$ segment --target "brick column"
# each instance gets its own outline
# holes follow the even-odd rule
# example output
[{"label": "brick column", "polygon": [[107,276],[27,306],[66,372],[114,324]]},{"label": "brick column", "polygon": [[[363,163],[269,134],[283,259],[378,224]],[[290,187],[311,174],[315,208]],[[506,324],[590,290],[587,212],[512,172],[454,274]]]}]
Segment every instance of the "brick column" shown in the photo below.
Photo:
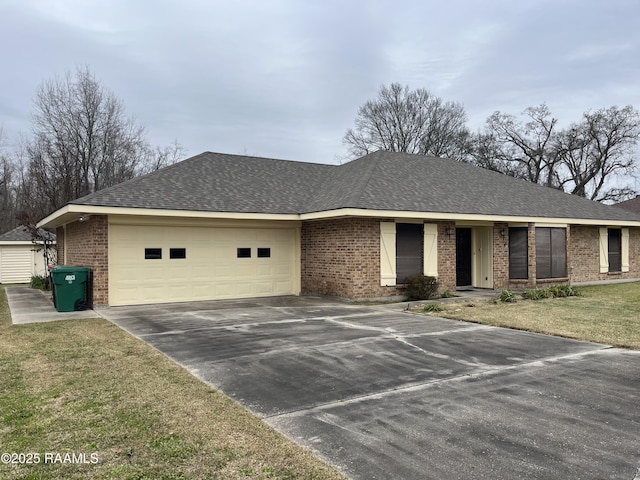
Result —
[{"label": "brick column", "polygon": [[91,267],[93,274],[93,304],[98,305],[108,305],[108,226],[107,215],[91,215],[85,223],[77,221],[67,225],[66,236],[66,246],[67,264]]},{"label": "brick column", "polygon": [[509,287],[509,228],[507,223],[495,223],[493,229],[493,289],[505,289]]},{"label": "brick column", "polygon": [[[456,229],[455,222],[438,222],[438,279],[440,292],[456,290]],[[450,237],[446,233],[448,228],[452,231]]]}]

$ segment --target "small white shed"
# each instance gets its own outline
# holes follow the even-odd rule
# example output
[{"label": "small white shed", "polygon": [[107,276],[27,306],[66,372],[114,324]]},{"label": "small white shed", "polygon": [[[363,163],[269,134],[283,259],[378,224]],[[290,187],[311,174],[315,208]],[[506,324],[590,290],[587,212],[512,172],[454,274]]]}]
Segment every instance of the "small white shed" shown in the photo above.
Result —
[{"label": "small white shed", "polygon": [[[24,227],[18,227],[10,231],[0,235],[0,284],[21,283],[29,283],[32,276],[37,275],[45,276],[46,272],[46,267],[44,257],[44,247],[43,243],[34,243],[30,234]],[[50,234],[53,240],[55,235]]]}]

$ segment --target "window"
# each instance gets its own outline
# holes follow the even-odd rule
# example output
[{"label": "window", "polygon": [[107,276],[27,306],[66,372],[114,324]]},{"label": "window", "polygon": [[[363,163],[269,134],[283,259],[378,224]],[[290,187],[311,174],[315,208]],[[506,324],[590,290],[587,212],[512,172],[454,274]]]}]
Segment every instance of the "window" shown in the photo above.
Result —
[{"label": "window", "polygon": [[271,256],[270,248],[258,248],[257,251],[257,257],[260,258],[270,258]]},{"label": "window", "polygon": [[160,248],[145,248],[145,259],[162,259],[162,249]]},{"label": "window", "polygon": [[608,272],[622,272],[622,240],[621,229],[608,229],[608,263],[609,265]]},{"label": "window", "polygon": [[170,259],[186,259],[186,249],[184,248],[170,248]]},{"label": "window", "polygon": [[528,279],[528,227],[513,227],[509,229],[509,279]]},{"label": "window", "polygon": [[566,277],[566,228],[561,228],[536,227],[536,276],[538,279],[551,278],[562,278]]},{"label": "window", "polygon": [[251,258],[251,248],[237,248],[237,258]]},{"label": "window", "polygon": [[414,275],[419,275],[423,273],[423,224],[396,223],[396,261],[397,283],[405,283],[406,277]]}]

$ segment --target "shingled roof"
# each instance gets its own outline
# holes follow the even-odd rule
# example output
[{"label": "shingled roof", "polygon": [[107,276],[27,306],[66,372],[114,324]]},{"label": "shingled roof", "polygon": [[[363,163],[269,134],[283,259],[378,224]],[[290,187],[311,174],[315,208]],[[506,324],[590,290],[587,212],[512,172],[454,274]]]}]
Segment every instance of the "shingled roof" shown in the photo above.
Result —
[{"label": "shingled roof", "polygon": [[634,212],[635,212],[640,214],[640,195],[632,199],[615,204],[613,206]]},{"label": "shingled roof", "polygon": [[379,151],[342,165],[327,165],[206,152],[161,170],[94,193],[70,203],[76,205],[200,211],[287,214],[300,214],[348,208],[374,210],[423,212],[520,217],[529,217],[640,221],[640,215],[453,160]]},{"label": "shingled roof", "polygon": [[76,200],[71,204],[157,209],[228,212],[297,214],[304,210],[304,205],[312,201],[319,182],[335,166],[300,162],[206,152],[147,175],[139,177],[99,191]]},{"label": "shingled roof", "polygon": [[[1,235],[0,236],[0,242],[32,242],[32,236],[30,232],[23,226],[19,226]],[[56,237],[55,234],[39,229],[38,231],[41,236],[45,236],[50,241],[55,241]]]}]

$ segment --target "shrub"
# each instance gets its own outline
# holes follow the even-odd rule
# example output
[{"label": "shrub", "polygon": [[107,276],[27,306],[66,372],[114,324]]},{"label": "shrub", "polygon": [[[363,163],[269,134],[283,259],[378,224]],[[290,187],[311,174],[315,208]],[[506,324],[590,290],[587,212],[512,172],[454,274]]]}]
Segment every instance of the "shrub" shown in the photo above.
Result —
[{"label": "shrub", "polygon": [[516,296],[514,292],[510,290],[503,290],[499,298],[500,302],[507,303],[513,303],[517,301]]},{"label": "shrub", "polygon": [[548,289],[533,289],[531,290],[527,290],[522,293],[523,298],[531,300],[539,300],[547,298],[550,298],[549,295],[552,295]]},{"label": "shrub", "polygon": [[409,301],[418,300],[426,300],[434,297],[438,288],[438,283],[436,278],[434,277],[422,275],[414,275],[406,278],[406,294]]},{"label": "shrub", "polygon": [[423,306],[422,310],[424,313],[433,312],[439,312],[443,311],[443,307],[435,303],[431,303],[424,306]]},{"label": "shrub", "polygon": [[575,288],[570,285],[555,285],[550,287],[549,286],[549,291],[553,293],[553,296],[558,297],[565,297],[580,296],[579,290]]},{"label": "shrub", "polygon": [[580,292],[575,288],[569,285],[554,285],[544,289],[540,289],[528,290],[522,293],[522,296],[527,299],[538,300],[548,298],[560,298],[574,296],[579,296]]},{"label": "shrub", "polygon": [[31,277],[30,285],[32,289],[33,288],[43,290],[46,288],[46,280],[44,276],[36,275],[35,275]]},{"label": "shrub", "polygon": [[456,296],[451,292],[447,290],[441,294],[441,298],[452,298]]}]

